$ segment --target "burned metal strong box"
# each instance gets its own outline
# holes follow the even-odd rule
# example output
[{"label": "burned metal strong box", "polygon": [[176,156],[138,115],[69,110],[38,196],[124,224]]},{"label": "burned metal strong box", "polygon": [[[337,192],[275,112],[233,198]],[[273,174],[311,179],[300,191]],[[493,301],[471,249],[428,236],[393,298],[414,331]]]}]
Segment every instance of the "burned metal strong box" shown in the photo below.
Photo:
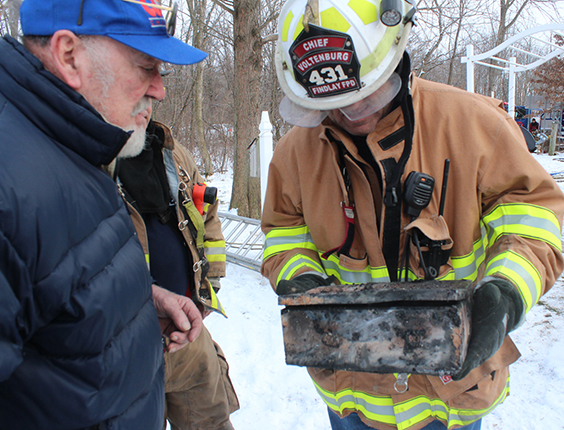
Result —
[{"label": "burned metal strong box", "polygon": [[286,362],[293,365],[377,373],[403,373],[436,375],[453,374],[459,370],[466,355],[470,331],[472,285],[470,281],[438,281],[379,283],[340,285],[316,288],[301,294],[291,294],[279,297],[279,304],[287,306],[281,311]]}]

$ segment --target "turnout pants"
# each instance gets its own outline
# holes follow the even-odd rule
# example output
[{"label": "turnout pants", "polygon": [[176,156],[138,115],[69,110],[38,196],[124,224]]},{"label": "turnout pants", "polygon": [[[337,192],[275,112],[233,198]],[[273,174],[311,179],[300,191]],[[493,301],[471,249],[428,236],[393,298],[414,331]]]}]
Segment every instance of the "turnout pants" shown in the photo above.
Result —
[{"label": "turnout pants", "polygon": [[234,430],[229,418],[229,414],[239,409],[239,403],[228,373],[228,364],[219,345],[212,340],[209,330],[204,326],[199,336],[195,341],[174,353],[164,352],[165,368],[166,418],[170,423],[172,430]]}]

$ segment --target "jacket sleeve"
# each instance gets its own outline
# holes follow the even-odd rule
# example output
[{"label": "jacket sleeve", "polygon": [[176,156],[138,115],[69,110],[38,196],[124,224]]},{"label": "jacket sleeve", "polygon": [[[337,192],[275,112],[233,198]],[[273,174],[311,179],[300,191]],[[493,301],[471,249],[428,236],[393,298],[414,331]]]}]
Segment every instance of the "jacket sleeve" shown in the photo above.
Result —
[{"label": "jacket sleeve", "polygon": [[296,156],[284,142],[292,136],[288,134],[278,143],[269,168],[268,184],[261,221],[261,226],[265,236],[265,244],[261,271],[262,275],[268,278],[273,288],[282,280],[288,280],[302,273],[314,271],[325,274],[317,248],[312,239],[310,231],[303,216],[299,178]]},{"label": "jacket sleeve", "polygon": [[[204,249],[205,255],[210,265],[207,278],[218,277],[224,277],[226,273],[226,263],[225,242],[220,219],[218,215],[219,200],[214,204],[205,204],[203,217],[205,229],[204,242]],[[185,166],[191,176],[194,183],[205,183],[204,179],[199,172],[196,164],[190,153],[181,145],[175,140],[175,150],[179,151],[182,158],[185,162]]]},{"label": "jacket sleeve", "polygon": [[0,382],[7,380],[23,360],[22,354],[23,342],[20,325],[27,319],[22,317],[22,309],[20,298],[25,296],[25,291],[29,285],[27,281],[27,271],[24,264],[17,256],[4,234],[0,231],[0,354]]},{"label": "jacket sleeve", "polygon": [[485,229],[486,253],[483,269],[483,275],[499,276],[507,279],[515,285],[524,301],[526,311],[536,304],[541,296],[549,290],[563,270],[561,235],[564,210],[564,196],[555,181],[536,161],[528,152],[521,133],[513,121],[508,117],[499,126],[496,145],[493,153],[480,172],[479,185],[482,201],[482,225]]}]

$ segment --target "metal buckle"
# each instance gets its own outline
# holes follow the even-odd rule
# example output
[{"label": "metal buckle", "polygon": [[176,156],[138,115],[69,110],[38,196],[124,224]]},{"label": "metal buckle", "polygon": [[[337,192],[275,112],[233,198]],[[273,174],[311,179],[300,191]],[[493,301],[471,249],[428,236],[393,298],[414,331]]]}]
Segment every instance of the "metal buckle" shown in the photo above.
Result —
[{"label": "metal buckle", "polygon": [[203,263],[202,260],[198,260],[200,261],[195,262],[193,266],[193,271],[196,272],[199,270]]},{"label": "metal buckle", "polygon": [[[402,373],[398,374],[397,378],[394,384],[394,388],[397,393],[401,394],[405,393],[408,389],[408,376],[410,376],[406,373]],[[402,387],[404,388],[399,388]]]}]

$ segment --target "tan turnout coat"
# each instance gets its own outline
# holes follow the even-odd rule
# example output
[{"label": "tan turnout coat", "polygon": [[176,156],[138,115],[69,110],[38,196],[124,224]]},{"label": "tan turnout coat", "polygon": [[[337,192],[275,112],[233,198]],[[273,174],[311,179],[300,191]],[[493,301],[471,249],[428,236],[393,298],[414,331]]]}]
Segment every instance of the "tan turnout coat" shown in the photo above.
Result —
[{"label": "tan turnout coat", "polygon": [[[563,269],[560,239],[564,200],[556,183],[528,152],[522,133],[497,100],[470,93],[448,86],[412,78],[412,90],[415,119],[413,147],[402,178],[402,184],[411,171],[425,172],[436,179],[432,201],[419,218],[433,219],[438,214],[444,162],[447,157],[451,162],[444,216],[453,247],[449,263],[441,267],[438,279],[469,279],[475,282],[487,274],[511,279],[524,297],[527,311],[551,287]],[[382,192],[374,172],[359,155],[348,134],[327,119],[317,128],[294,128],[278,143],[270,167],[268,187],[262,220],[266,241],[262,273],[269,278],[272,285],[318,267],[345,283],[349,273],[386,273],[381,234],[383,228]],[[356,411],[364,422],[379,429],[420,429],[434,419],[440,419],[450,428],[468,424],[485,415],[508,395],[508,365],[517,360],[521,354],[508,336],[499,351],[485,363],[459,382],[412,374],[408,381],[409,390],[401,395],[394,388],[395,376],[309,368],[309,372],[321,396],[333,410],[343,416]],[[368,145],[382,173],[382,161],[389,158],[398,159],[403,150],[404,140],[388,148],[384,139],[398,131],[404,124],[401,108],[397,108],[381,120],[367,138]],[[323,252],[341,245],[346,235],[345,221],[340,204],[354,199],[356,232],[350,258],[342,255],[337,261],[324,261],[320,256]],[[347,195],[339,166],[335,141],[341,141],[353,158],[344,157],[353,190]],[[411,258],[411,270],[419,278],[424,277],[417,258]],[[382,406],[367,413],[366,402]],[[402,211],[402,228],[411,221]],[[400,262],[405,233],[402,229],[400,245]]]}]

